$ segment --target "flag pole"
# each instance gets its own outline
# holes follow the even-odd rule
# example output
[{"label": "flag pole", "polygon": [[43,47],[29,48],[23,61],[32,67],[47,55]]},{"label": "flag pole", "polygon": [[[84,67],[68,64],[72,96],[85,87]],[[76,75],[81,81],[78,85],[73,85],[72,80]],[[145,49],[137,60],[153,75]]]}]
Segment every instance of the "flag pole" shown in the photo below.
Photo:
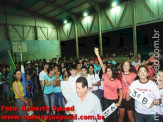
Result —
[{"label": "flag pole", "polygon": [[16,68],[13,60],[11,54],[9,50],[8,51],[9,55],[12,62],[14,66],[14,68]]},{"label": "flag pole", "polygon": [[20,53],[21,63],[21,67],[22,79],[22,81],[23,79],[22,84],[24,88],[24,92],[26,95],[26,83],[25,74],[23,62],[22,55],[22,49],[20,49]]}]

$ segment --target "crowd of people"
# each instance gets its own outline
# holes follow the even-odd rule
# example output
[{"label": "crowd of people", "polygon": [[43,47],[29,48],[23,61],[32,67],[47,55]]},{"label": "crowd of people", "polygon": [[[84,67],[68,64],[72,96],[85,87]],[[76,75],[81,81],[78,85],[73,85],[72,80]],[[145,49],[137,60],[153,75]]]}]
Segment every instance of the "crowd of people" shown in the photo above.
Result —
[{"label": "crowd of people", "polygon": [[[139,54],[134,60],[130,59],[130,58],[122,63],[118,63],[111,57],[101,57],[97,48],[94,49],[95,56],[87,58],[72,59],[60,58],[57,62],[57,58],[52,58],[49,63],[45,60],[27,61],[24,62],[26,78],[26,94],[24,94],[23,89],[21,82],[21,76],[20,63],[15,63],[16,69],[13,75],[13,83],[12,87],[13,89],[16,106],[20,108],[19,111],[19,115],[22,116],[27,114],[26,112],[21,110],[21,106],[33,106],[32,100],[35,94],[42,93],[45,106],[47,106],[52,109],[46,112],[46,115],[57,115],[56,111],[52,111],[53,106],[61,106],[59,107],[67,106],[71,107],[73,104],[75,107],[75,112],[69,111],[68,110],[68,114],[87,115],[91,115],[98,116],[96,114],[103,115],[102,111],[106,110],[108,107],[114,103],[117,108],[112,114],[102,120],[98,120],[96,121],[115,122],[125,122],[125,116],[127,116],[127,120],[131,122],[155,122],[153,121],[163,122],[163,69],[160,68],[156,75],[154,67],[156,59],[151,55],[142,56]],[[7,82],[9,79],[10,67],[8,66],[1,65],[1,72],[4,77],[3,80],[6,81],[3,85],[3,90],[2,95],[4,99],[8,100],[12,99],[9,93],[9,83]],[[149,108],[143,105],[139,102],[131,97],[131,93],[133,89],[137,90],[144,94],[153,100],[152,104]],[[71,84],[71,90],[73,93],[68,100],[63,96],[61,86],[61,82],[67,82]],[[156,113],[158,116],[157,121],[154,116]],[[59,114],[65,115],[65,111]]]}]

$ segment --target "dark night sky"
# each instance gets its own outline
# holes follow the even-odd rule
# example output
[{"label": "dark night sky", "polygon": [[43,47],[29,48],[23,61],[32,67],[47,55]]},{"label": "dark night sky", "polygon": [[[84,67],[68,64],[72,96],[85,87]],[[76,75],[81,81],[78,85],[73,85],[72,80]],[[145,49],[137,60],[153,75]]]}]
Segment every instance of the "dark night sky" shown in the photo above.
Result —
[{"label": "dark night sky", "polygon": [[[133,35],[132,28],[126,28],[128,29],[123,29],[115,31],[103,33],[102,35],[103,39],[103,51],[104,55],[110,53],[114,52],[119,53],[128,53],[129,51],[133,51]],[[154,29],[158,31],[159,31],[160,36],[160,40],[159,45],[160,43],[160,50],[163,46],[162,36],[163,34],[163,28],[160,27],[163,25],[163,22],[158,22],[160,23],[154,23],[146,25],[142,25],[137,27],[137,36],[138,52],[146,52],[153,51],[153,47],[155,39],[152,38],[154,34]],[[92,35],[94,36],[90,36],[79,38],[79,51],[80,55],[84,55],[93,54],[93,47],[97,46],[97,47],[99,46],[98,39],[98,35]],[[62,52],[62,56],[70,57],[71,56],[75,56],[76,52],[75,47],[75,39],[73,40],[71,40],[64,42],[61,43]]]}]

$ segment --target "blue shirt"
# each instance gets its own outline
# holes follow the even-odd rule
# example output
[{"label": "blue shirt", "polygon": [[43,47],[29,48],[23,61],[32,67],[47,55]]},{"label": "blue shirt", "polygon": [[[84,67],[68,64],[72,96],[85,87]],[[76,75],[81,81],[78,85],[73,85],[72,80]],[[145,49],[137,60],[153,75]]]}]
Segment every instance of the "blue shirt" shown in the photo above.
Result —
[{"label": "blue shirt", "polygon": [[92,64],[94,65],[94,71],[97,75],[99,73],[101,69],[101,65],[96,66],[98,65],[94,64]]},{"label": "blue shirt", "polygon": [[[58,93],[61,92],[61,87],[59,86],[55,86],[54,88],[53,86],[53,91],[54,93]],[[62,80],[62,75],[58,78],[61,80]]]},{"label": "blue shirt", "polygon": [[43,86],[44,84],[44,92],[42,93],[49,94],[53,92],[53,83],[48,86],[45,85],[45,80],[47,80],[49,82],[56,77],[54,75],[50,78],[47,73],[44,77]]},{"label": "blue shirt", "polygon": [[27,80],[29,81],[26,81],[26,88],[27,86],[26,91],[26,97],[29,98],[33,98],[33,84],[31,80]]},{"label": "blue shirt", "polygon": [[108,61],[108,63],[110,63],[114,65],[116,65],[116,63],[113,59],[112,61]]}]

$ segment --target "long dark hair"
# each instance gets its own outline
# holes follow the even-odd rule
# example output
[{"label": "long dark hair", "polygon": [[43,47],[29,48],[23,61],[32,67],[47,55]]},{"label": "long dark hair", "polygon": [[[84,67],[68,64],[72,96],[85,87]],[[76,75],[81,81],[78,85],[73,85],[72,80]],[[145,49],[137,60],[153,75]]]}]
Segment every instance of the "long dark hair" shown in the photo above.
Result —
[{"label": "long dark hair", "polygon": [[71,75],[68,68],[66,68],[66,69],[62,74],[62,78],[66,77],[65,76],[65,71],[68,73],[68,77],[71,76]]},{"label": "long dark hair", "polygon": [[118,74],[118,70],[116,66],[114,65],[108,65],[105,70],[106,73],[108,68],[109,69],[112,71],[112,76],[115,80],[116,78],[119,79]]},{"label": "long dark hair", "polygon": [[[18,81],[15,76],[18,71],[22,72],[21,71],[20,69],[15,69],[13,73],[12,79],[12,83],[13,82],[17,81],[16,82]],[[19,80],[22,81],[22,78]]]},{"label": "long dark hair", "polygon": [[[90,66],[91,68],[92,66],[94,70],[94,66],[93,64],[89,64],[88,69],[89,70]],[[93,73],[95,76],[95,73],[93,69]]]},{"label": "long dark hair", "polygon": [[93,64],[89,64],[88,69],[88,71],[91,66],[93,67],[93,71],[94,77],[95,78],[94,66]]},{"label": "long dark hair", "polygon": [[52,69],[54,68],[50,67],[47,69],[47,73],[49,76],[50,71],[54,70]]}]

